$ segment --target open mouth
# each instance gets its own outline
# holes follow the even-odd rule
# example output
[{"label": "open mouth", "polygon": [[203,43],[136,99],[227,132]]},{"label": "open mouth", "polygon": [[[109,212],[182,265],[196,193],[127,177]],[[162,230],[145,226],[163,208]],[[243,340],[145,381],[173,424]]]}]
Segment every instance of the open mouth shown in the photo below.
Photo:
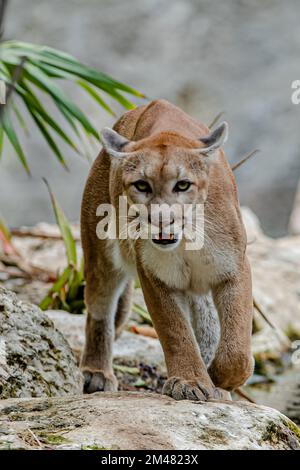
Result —
[{"label": "open mouth", "polygon": [[157,244],[158,245],[169,245],[177,243],[178,239],[176,238],[175,238],[174,234],[165,235],[161,233],[159,233],[159,234],[152,238],[153,243]]}]

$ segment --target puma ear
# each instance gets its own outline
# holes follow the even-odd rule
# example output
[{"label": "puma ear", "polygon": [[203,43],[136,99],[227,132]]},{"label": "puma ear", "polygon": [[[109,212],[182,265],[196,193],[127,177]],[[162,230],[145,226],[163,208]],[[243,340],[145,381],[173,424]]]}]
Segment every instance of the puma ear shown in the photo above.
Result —
[{"label": "puma ear", "polygon": [[226,142],[228,135],[228,126],[227,122],[223,121],[216,129],[206,136],[200,138],[199,140],[206,145],[206,147],[200,149],[200,153],[208,155],[218,149]]},{"label": "puma ear", "polygon": [[105,126],[100,132],[100,139],[104,148],[108,154],[114,157],[118,158],[122,158],[129,155],[129,153],[121,151],[130,141],[113,130]]}]

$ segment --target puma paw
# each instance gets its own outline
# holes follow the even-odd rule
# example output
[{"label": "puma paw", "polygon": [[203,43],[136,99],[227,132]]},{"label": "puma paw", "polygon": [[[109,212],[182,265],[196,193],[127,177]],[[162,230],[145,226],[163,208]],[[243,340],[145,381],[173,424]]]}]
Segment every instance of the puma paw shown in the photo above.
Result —
[{"label": "puma paw", "polygon": [[107,392],[105,391],[113,392],[118,390],[118,383],[116,378],[113,373],[109,374],[105,373],[100,370],[91,371],[87,369],[83,370],[84,383],[83,392],[88,394],[93,393],[98,391],[102,391]]},{"label": "puma paw", "polygon": [[207,401],[209,398],[218,399],[219,395],[215,389],[209,389],[202,385],[201,382],[195,379],[193,380],[188,380],[176,377],[171,377],[165,382],[162,393],[171,397],[177,400],[188,400]]}]

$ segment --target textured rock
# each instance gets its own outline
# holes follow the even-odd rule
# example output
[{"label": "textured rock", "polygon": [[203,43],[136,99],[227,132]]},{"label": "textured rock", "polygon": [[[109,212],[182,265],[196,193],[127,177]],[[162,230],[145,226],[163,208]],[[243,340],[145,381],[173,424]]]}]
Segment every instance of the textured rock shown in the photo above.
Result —
[{"label": "textured rock", "polygon": [[90,396],[80,396],[59,398],[22,400],[18,399],[1,400],[0,405],[0,448],[23,449],[45,448],[70,449],[144,449],[148,450],[161,449],[278,449],[300,449],[300,432],[296,425],[283,415],[272,409],[244,403],[212,402],[208,403],[184,401],[176,402],[170,398],[152,394],[132,393],[122,393],[97,393]]},{"label": "textured rock", "polygon": [[[158,340],[156,339],[135,334],[128,331],[123,331],[120,337],[114,342],[114,357],[116,361],[126,361],[137,364],[141,362],[154,365],[165,371],[163,351]],[[60,330],[68,341],[78,360],[84,345],[84,329],[86,319],[84,315],[73,315],[63,311],[55,310],[49,310],[44,313],[51,318],[57,329]]]},{"label": "textured rock", "polygon": [[290,418],[297,424],[300,425],[300,374],[299,363],[296,367],[288,369],[283,373],[277,376],[275,381],[262,386],[248,387],[248,390],[251,396],[255,401],[256,404],[269,406],[276,409]]},{"label": "textured rock", "polygon": [[64,337],[54,326],[52,321],[36,306],[20,301],[15,294],[0,287],[0,398],[15,397],[58,396],[73,393],[79,393],[81,389],[81,376],[71,349]]},{"label": "textured rock", "polygon": [[253,294],[255,299],[274,324],[279,328],[286,332],[292,329],[300,334],[300,236],[286,237],[275,239],[270,238],[264,235],[259,227],[259,223],[255,215],[248,209],[243,210],[243,217],[245,222],[249,244],[247,250],[251,265],[253,277]]}]

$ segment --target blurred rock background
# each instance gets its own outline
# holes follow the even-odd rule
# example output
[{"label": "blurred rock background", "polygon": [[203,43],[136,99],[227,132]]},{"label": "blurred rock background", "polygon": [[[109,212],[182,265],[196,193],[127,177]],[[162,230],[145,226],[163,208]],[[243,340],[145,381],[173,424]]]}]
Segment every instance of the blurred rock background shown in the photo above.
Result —
[{"label": "blurred rock background", "polygon": [[[71,53],[81,60],[143,91],[150,98],[163,97],[180,106],[197,119],[209,123],[219,111],[225,111],[232,132],[225,149],[231,162],[238,160],[245,153],[257,147],[263,152],[236,172],[241,202],[251,208],[258,215],[267,234],[280,237],[286,233],[300,172],[300,107],[291,103],[291,82],[299,78],[299,58],[300,36],[299,21],[300,5],[297,0],[280,1],[276,0],[233,0],[226,2],[203,0],[127,0],[68,0],[63,2],[58,0],[10,0],[5,25],[5,39],[12,38],[53,46]],[[52,209],[41,177],[46,176],[69,218],[77,221],[79,217],[81,194],[90,164],[65,150],[71,171],[67,174],[58,164],[48,148],[34,131],[30,138],[23,140],[33,175],[31,179],[26,176],[11,148],[7,149],[0,167],[1,213],[11,226],[53,220]],[[75,98],[99,128],[114,121],[97,108],[83,94]],[[113,106],[118,114],[122,111]]]}]

